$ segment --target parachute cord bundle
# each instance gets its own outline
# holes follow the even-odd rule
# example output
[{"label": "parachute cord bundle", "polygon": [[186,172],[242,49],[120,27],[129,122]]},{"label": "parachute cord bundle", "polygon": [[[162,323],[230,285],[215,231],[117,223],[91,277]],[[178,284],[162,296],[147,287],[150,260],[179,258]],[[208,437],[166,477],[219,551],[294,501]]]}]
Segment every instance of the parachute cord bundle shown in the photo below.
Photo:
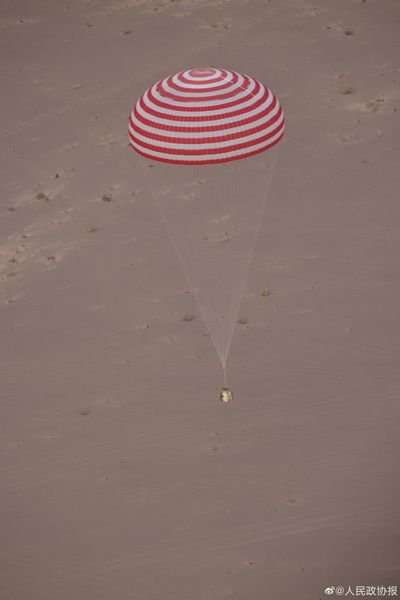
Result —
[{"label": "parachute cord bundle", "polygon": [[[139,156],[139,163],[144,174],[146,180],[155,206],[159,214],[177,256],[184,275],[186,279],[193,297],[194,297],[200,313],[207,326],[207,320],[203,312],[202,307],[198,301],[194,286],[190,277],[189,276],[180,252],[168,225],[168,223],[163,214],[157,201],[145,167],[143,158]],[[208,330],[213,344],[215,348],[218,358],[220,358],[220,355],[218,351],[218,346],[213,334],[207,327]]]},{"label": "parachute cord bundle", "polygon": [[221,360],[223,368],[225,368],[232,341],[236,322],[245,289],[252,260],[255,250],[257,240],[265,209],[266,203],[269,193],[275,169],[280,148],[278,146],[272,160],[271,171],[269,174],[267,184],[264,193],[263,199],[257,221],[256,230],[253,239],[251,248],[249,252],[247,263],[242,282],[241,289],[236,302],[233,321],[229,331],[229,337],[226,345],[225,352]]},{"label": "parachute cord bundle", "polygon": [[[219,274],[221,278],[207,289],[199,289],[190,272],[190,265],[187,265],[187,256],[182,251],[172,229],[173,224],[168,221],[154,187],[143,157],[139,157],[139,163],[155,206],[176,254],[183,273],[187,281],[189,289],[195,300],[202,318],[206,326],[223,371],[224,383],[227,388],[226,367],[240,307],[244,293],[267,201],[278,159],[279,148],[276,148],[270,164],[267,175],[267,181],[261,196],[257,214],[255,220],[255,228],[252,236],[250,249],[243,252],[242,272],[238,280],[236,276],[235,290],[230,287],[229,293],[231,297],[230,306],[225,315],[223,321],[215,321],[213,327],[210,323],[210,311],[216,313],[218,304],[217,299],[217,294],[219,287],[227,287],[227,275],[225,271]],[[220,196],[227,194],[226,183],[219,178],[217,187],[212,188],[212,202]],[[201,195],[195,199],[199,204],[200,215],[206,220]],[[200,170],[197,166],[191,168],[192,178],[199,181]],[[202,302],[201,297],[205,290],[208,307]],[[222,170],[222,178],[226,179],[223,166],[213,166]],[[211,231],[204,231],[208,236]]]}]

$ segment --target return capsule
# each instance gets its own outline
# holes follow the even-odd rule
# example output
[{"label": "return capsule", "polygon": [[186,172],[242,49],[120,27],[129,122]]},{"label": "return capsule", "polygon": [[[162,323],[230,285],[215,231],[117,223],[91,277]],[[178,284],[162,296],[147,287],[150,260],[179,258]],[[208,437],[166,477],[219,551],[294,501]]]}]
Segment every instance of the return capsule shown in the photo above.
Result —
[{"label": "return capsule", "polygon": [[227,403],[233,400],[233,396],[232,392],[229,388],[225,387],[223,387],[220,393],[220,401],[224,403]]}]

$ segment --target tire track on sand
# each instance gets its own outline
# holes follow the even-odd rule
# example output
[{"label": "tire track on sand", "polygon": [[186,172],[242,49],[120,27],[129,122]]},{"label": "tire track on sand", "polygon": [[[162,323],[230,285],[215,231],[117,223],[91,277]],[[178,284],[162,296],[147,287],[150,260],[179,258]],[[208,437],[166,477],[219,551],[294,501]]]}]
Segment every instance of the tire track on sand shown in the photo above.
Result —
[{"label": "tire track on sand", "polygon": [[65,573],[65,565],[59,565],[64,572],[61,576],[55,576],[46,582],[50,584],[61,584],[67,581],[76,580],[96,581],[96,575],[104,575],[106,571],[120,570],[133,565],[137,568],[157,564],[157,573],[161,574],[158,565],[163,569],[169,570],[171,562],[177,562],[200,555],[200,562],[196,559],[196,568],[210,563],[211,557],[230,550],[261,543],[267,542],[289,536],[312,533],[339,527],[347,527],[352,524],[356,526],[360,519],[372,520],[383,516],[393,518],[399,514],[399,505],[395,503],[382,508],[374,508],[362,510],[356,509],[340,514],[303,518],[296,515],[286,519],[283,523],[275,524],[270,520],[255,522],[249,525],[232,526],[228,531],[200,535],[194,541],[184,537],[173,540],[168,539],[144,550],[139,549],[132,552],[126,552],[113,559],[93,562],[89,569],[86,564],[80,564]]},{"label": "tire track on sand", "polygon": [[[220,434],[218,439],[223,440],[225,436],[235,433],[251,431],[260,424],[260,419],[269,418],[263,407],[250,410],[243,416],[251,416],[250,420],[237,422],[228,426],[224,423],[217,421],[212,429],[208,427],[201,431],[192,422],[186,423],[179,418],[170,422],[168,431],[162,433],[156,430],[153,435],[148,432],[138,435],[116,448],[106,450],[102,442],[94,443],[84,449],[85,456],[74,455],[70,457],[49,455],[48,459],[18,467],[12,465],[4,467],[0,472],[1,479],[8,478],[8,483],[4,481],[0,487],[0,493],[14,493],[36,485],[42,485],[101,468],[111,467],[117,460],[129,460],[133,456],[138,460],[152,451],[158,452],[167,460],[171,460],[182,452],[187,444],[200,451],[207,443],[216,442],[218,438],[210,438],[216,430]],[[325,410],[331,403],[337,405],[339,399],[343,405],[346,401],[346,396],[337,392],[322,400],[317,400],[306,405],[299,405],[297,410],[303,415],[310,413],[315,416],[315,410]],[[391,401],[396,400],[398,393],[398,385],[379,395],[380,400]],[[293,416],[295,409],[291,403],[279,409],[282,420],[288,411]]]}]

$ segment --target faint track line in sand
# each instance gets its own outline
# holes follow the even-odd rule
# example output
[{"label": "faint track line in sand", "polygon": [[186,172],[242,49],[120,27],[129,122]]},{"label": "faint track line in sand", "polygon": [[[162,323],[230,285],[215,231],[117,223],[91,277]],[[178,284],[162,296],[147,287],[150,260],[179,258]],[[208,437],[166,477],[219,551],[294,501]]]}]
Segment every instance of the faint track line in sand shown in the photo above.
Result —
[{"label": "faint track line in sand", "polygon": [[[106,583],[105,579],[96,577],[96,572],[100,572],[118,570],[126,566],[138,568],[155,563],[157,564],[157,573],[160,573],[158,565],[163,565],[166,570],[170,562],[194,557],[199,554],[205,554],[209,556],[229,550],[282,538],[288,536],[312,533],[338,527],[347,527],[352,524],[358,525],[360,519],[375,519],[384,516],[392,518],[399,514],[400,509],[397,502],[382,508],[375,508],[362,510],[358,509],[335,515],[302,518],[296,515],[285,519],[284,523],[274,525],[272,520],[255,522],[249,525],[232,526],[228,531],[220,533],[204,534],[191,541],[184,537],[172,541],[167,539],[145,550],[137,550],[123,554],[113,559],[102,561],[95,561],[88,569],[83,565],[78,565],[65,574],[51,578],[46,582],[57,584],[74,579],[91,580]],[[196,562],[196,567],[209,564],[211,558],[204,558]]]},{"label": "faint track line in sand", "polygon": [[[131,456],[133,451],[135,456],[140,458],[139,452],[145,455],[151,450],[162,452],[172,442],[179,441],[167,454],[163,453],[169,459],[182,452],[182,445],[190,443],[198,448],[211,442],[212,431],[206,431],[199,434],[194,423],[186,426],[178,421],[172,427],[169,432],[163,435],[155,431],[153,437],[157,439],[156,444],[148,439],[152,434],[147,432],[139,436],[135,436],[131,443],[100,453],[95,456],[81,460],[76,456],[70,460],[69,464],[63,457],[53,458],[43,461],[38,465],[26,465],[21,470],[11,465],[3,468],[0,472],[1,477],[10,476],[15,472],[16,481],[0,486],[0,491],[4,493],[18,491],[30,486],[45,484],[97,468],[113,465],[116,459],[122,459]],[[224,435],[254,427],[255,422],[246,423],[240,422],[223,429],[220,437],[222,440]],[[90,447],[90,453],[96,452],[96,448],[102,449],[103,444],[99,442]],[[49,469],[59,469],[59,472],[47,475],[44,472]],[[250,414],[260,417],[261,410]],[[330,399],[337,402],[337,394]],[[215,429],[219,428],[220,424],[216,423]],[[36,467],[38,474],[32,473]],[[292,411],[292,407],[287,407],[288,411]],[[304,413],[304,405],[300,410]],[[212,442],[217,443],[217,437]],[[309,406],[311,411],[314,406]],[[21,476],[25,477],[20,480]]]},{"label": "faint track line in sand", "polygon": [[227,38],[259,22],[269,16],[293,5],[301,4],[303,0],[290,0],[279,6],[269,9],[239,25],[219,35],[215,36],[211,39],[203,41],[189,49],[178,53],[171,58],[152,68],[137,77],[127,79],[118,84],[114,85],[65,105],[63,107],[49,111],[19,125],[14,126],[0,132],[0,139],[5,138],[55,117],[61,116],[71,111],[111,95],[137,83],[144,81],[151,76],[160,72],[165,68],[173,65],[182,58],[191,56],[196,53],[206,49],[214,44]]},{"label": "faint track line in sand", "polygon": [[[140,461],[140,455],[145,456],[150,450],[157,451],[165,457],[167,461],[172,459],[183,451],[185,444],[192,443],[199,451],[208,444],[218,443],[218,439],[223,441],[225,435],[251,429],[260,424],[259,418],[265,414],[263,408],[258,411],[252,411],[251,415],[257,418],[247,423],[240,422],[222,429],[216,424],[215,428],[220,430],[220,437],[211,440],[212,431],[207,431],[199,434],[194,425],[184,426],[178,422],[174,430],[164,435],[155,432],[154,437],[157,437],[158,443],[149,442],[149,433],[138,436],[128,445],[100,453],[95,456],[81,460],[76,457],[69,462],[62,458],[41,462],[36,468],[39,473],[32,473],[36,465],[27,465],[21,469],[10,466],[6,467],[0,471],[1,476],[8,476],[14,473],[16,480],[0,486],[0,492],[5,493],[11,493],[20,491],[32,486],[42,485],[90,471],[96,468],[112,467],[116,461],[125,459],[129,464],[129,457],[134,453],[136,459]],[[333,403],[336,407],[341,393],[334,393],[324,400],[320,400],[304,405],[298,406],[298,411],[303,415],[308,412],[318,409],[326,409],[326,406]],[[378,397],[386,399],[397,398],[399,386],[395,386],[391,391],[387,391]],[[287,412],[293,415],[296,411],[291,404],[281,410],[282,420]],[[168,445],[179,438],[179,443],[165,453]],[[90,451],[95,453],[97,446],[101,449],[102,443],[91,445]],[[45,475],[46,469],[59,469],[59,472]],[[178,427],[180,433],[177,437],[176,428]],[[346,396],[342,401],[346,402]],[[206,447],[203,453],[207,453]],[[20,480],[21,476],[25,477]]]}]

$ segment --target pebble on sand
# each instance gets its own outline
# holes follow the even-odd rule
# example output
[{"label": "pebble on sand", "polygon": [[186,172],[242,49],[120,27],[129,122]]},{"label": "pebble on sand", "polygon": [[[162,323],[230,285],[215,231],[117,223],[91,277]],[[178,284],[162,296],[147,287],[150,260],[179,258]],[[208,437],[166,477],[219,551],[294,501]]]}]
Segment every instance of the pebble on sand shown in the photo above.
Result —
[{"label": "pebble on sand", "polygon": [[186,322],[190,322],[194,320],[195,318],[195,316],[191,314],[186,314],[182,317],[182,321]]},{"label": "pebble on sand", "polygon": [[355,93],[355,90],[351,85],[347,84],[342,88],[340,93],[344,95],[347,95]]},{"label": "pebble on sand", "polygon": [[38,192],[36,195],[36,199],[39,200],[49,201],[50,200],[49,196],[48,196],[43,192]]},{"label": "pebble on sand", "polygon": [[261,292],[261,296],[266,297],[270,296],[272,292],[271,291],[270,289],[266,288],[264,288]]}]

